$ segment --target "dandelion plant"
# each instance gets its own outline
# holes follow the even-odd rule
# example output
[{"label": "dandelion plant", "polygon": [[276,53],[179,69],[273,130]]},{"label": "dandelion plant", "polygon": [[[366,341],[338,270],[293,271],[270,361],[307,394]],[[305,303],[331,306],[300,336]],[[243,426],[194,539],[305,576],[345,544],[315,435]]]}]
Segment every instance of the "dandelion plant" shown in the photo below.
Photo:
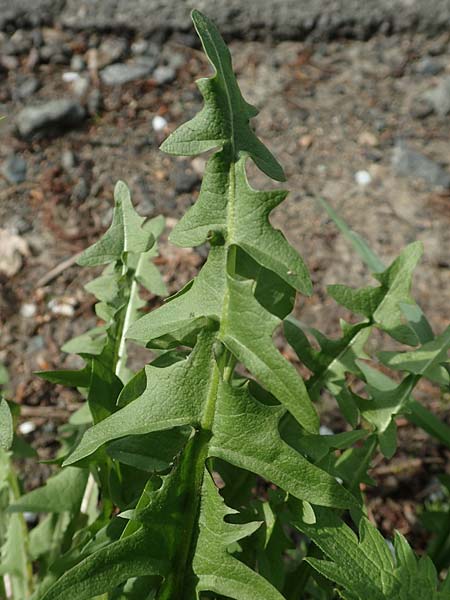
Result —
[{"label": "dandelion plant", "polygon": [[[36,543],[31,555],[39,572],[32,600],[220,600],[288,600],[345,598],[349,600],[426,598],[444,600],[450,593],[450,579],[441,582],[431,558],[417,559],[404,537],[397,533],[391,547],[367,517],[362,488],[373,483],[369,473],[372,459],[379,450],[389,459],[396,451],[396,418],[402,414],[449,446],[449,429],[412,396],[422,376],[444,389],[449,387],[450,329],[436,336],[411,295],[412,274],[423,250],[419,243],[410,244],[387,268],[328,206],[323,204],[372,269],[378,284],[357,290],[339,284],[328,288],[332,298],[360,318],[342,322],[342,337],[334,340],[304,326],[292,316],[296,294],[311,295],[312,285],[303,259],[270,220],[271,212],[286,199],[286,190],[253,190],[246,174],[251,162],[269,178],[281,183],[285,178],[282,167],[253,130],[252,121],[259,111],[244,100],[233,72],[231,56],[214,23],[194,9],[192,19],[213,74],[196,82],[205,102],[199,113],[168,136],[160,148],[169,154],[187,156],[210,152],[198,198],[171,232],[170,243],[189,248],[208,244],[208,257],[195,278],[156,309],[143,315],[139,286],[165,296],[164,284],[151,261],[164,223],[159,219],[146,221],[135,212],[125,183],[116,185],[113,223],[102,239],[84,252],[79,263],[86,266],[106,265],[103,274],[86,286],[97,298],[96,313],[104,324],[65,345],[65,351],[78,353],[86,363],[82,370],[41,373],[47,380],[81,389],[87,403],[70,421],[57,463],[61,468],[44,487],[14,500],[7,510],[14,514],[29,510],[49,513],[30,534]],[[324,393],[333,396],[347,423],[346,430],[322,436],[319,426],[320,399]],[[273,342],[274,331],[282,331],[310,375],[306,382]],[[370,355],[367,342],[375,328],[403,345],[403,350]],[[127,343],[134,342],[153,351],[151,361],[135,373],[127,363]],[[441,552],[440,569],[448,567]],[[0,440],[11,434],[1,429]]]}]

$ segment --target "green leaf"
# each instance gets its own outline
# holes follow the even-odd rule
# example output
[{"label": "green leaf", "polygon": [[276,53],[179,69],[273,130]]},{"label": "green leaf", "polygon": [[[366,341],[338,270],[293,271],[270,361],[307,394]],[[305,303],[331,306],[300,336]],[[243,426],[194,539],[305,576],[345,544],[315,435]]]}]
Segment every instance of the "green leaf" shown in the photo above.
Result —
[{"label": "green leaf", "polygon": [[[370,395],[369,401],[360,397],[358,400],[359,409],[366,420],[374,426],[379,434],[384,434],[388,429],[394,416],[404,411],[406,407],[415,384],[415,380],[411,376],[404,378],[402,382],[398,383],[363,361],[358,361],[358,364],[367,382],[367,389]],[[386,434],[388,437],[391,432],[390,441],[390,446],[392,449],[392,430]],[[387,441],[386,436],[383,440]]]},{"label": "green leaf", "polygon": [[406,304],[400,303],[400,308],[409,325],[417,337],[417,342],[423,344],[432,341],[434,338],[434,334],[430,324],[420,307],[416,304]]},{"label": "green leaf", "polygon": [[137,435],[170,429],[175,427],[199,423],[208,391],[208,374],[212,369],[213,356],[211,350],[213,339],[211,335],[204,334],[189,357],[166,368],[159,368],[148,365],[144,368],[148,383],[143,394],[120,410],[87,431],[72,455],[65,461],[64,465],[70,465],[90,455],[107,442],[129,435]]},{"label": "green leaf", "polygon": [[19,486],[10,457],[10,453],[0,447],[0,594],[4,589],[2,577],[7,578],[10,592],[12,598],[29,598],[32,584],[32,573],[29,553],[27,525],[22,515],[14,514],[8,514],[7,509],[10,503],[14,501],[20,493]]},{"label": "green leaf", "polygon": [[136,281],[146,289],[156,295],[162,297],[167,296],[168,293],[167,288],[158,269],[150,260],[154,251],[151,250],[146,253],[141,254],[136,270],[135,275]]},{"label": "green leaf", "polygon": [[183,448],[191,432],[190,428],[186,429],[181,428],[156,432],[139,436],[130,436],[115,441],[108,445],[107,450],[107,454],[112,458],[120,462],[134,467],[141,470],[152,473],[167,470],[171,465],[175,457]]},{"label": "green leaf", "polygon": [[219,335],[225,345],[246,367],[291,413],[306,430],[315,433],[318,429],[318,417],[312,404],[303,381],[294,368],[281,354],[272,343],[272,335],[275,328],[281,322],[278,318],[264,310],[260,304],[253,298],[252,290],[255,284],[250,281],[242,281],[229,277],[228,284],[230,291],[230,296],[224,321]]},{"label": "green leaf", "polygon": [[91,380],[91,368],[88,364],[85,368],[78,370],[66,370],[44,371],[38,371],[34,373],[36,375],[47,381],[57,384],[64,385],[68,387],[83,388],[88,388]]},{"label": "green leaf", "polygon": [[137,253],[147,252],[154,242],[154,236],[145,230],[143,226],[145,219],[136,213],[132,204],[129,190],[124,182],[119,181],[116,185],[114,192],[115,205],[112,225],[104,235],[102,239],[89,248],[85,250],[77,262],[83,266],[94,266],[120,260],[125,252]]},{"label": "green leaf", "polygon": [[0,387],[5,386],[8,384],[9,380],[9,376],[8,371],[4,365],[0,363]]},{"label": "green leaf", "polygon": [[10,409],[7,401],[0,396],[0,450],[8,451],[13,441],[14,430],[13,425],[13,421]]},{"label": "green leaf", "polygon": [[248,183],[245,168],[247,158],[241,158],[236,164],[234,179],[234,194],[236,199],[233,206],[234,225],[232,229],[228,228],[228,213],[230,189],[228,156],[221,154],[216,155],[209,160],[199,198],[196,203],[180,221],[171,233],[170,240],[180,246],[195,246],[206,242],[210,231],[221,234],[230,245],[234,244],[246,252],[256,261],[265,268],[273,271],[294,288],[306,294],[310,294],[312,290],[308,271],[302,259],[279,230],[274,229],[270,223],[269,218],[270,212],[286,198],[287,191],[274,191],[266,192],[253,190]]},{"label": "green leaf", "polygon": [[[371,271],[377,273],[385,270],[385,265],[362,238],[348,226],[348,225],[334,210],[324,199],[319,197],[317,200],[327,212],[330,217],[335,223],[343,235],[352,245],[358,255]],[[407,321],[409,326],[417,337],[417,341],[423,344],[432,340],[434,336],[431,326],[420,308],[417,304],[404,304],[400,303],[400,308]]]},{"label": "green leaf", "polygon": [[209,19],[194,9],[192,13],[192,20],[202,43],[203,48],[215,71],[215,75],[208,79],[199,79],[198,86],[205,100],[205,106],[192,120],[178,128],[162,145],[161,149],[171,154],[192,155],[230,144],[236,157],[240,154],[251,156],[258,167],[270,177],[279,181],[285,180],[282,168],[256,136],[249,124],[249,120],[257,115],[258,111],[243,99],[235,78],[232,68],[231,56],[216,27]]},{"label": "green leaf", "polygon": [[346,377],[347,373],[359,374],[361,372],[355,359],[369,358],[364,349],[371,330],[370,324],[365,322],[354,325],[341,321],[342,337],[336,340],[327,338],[315,329],[308,330],[316,337],[321,349],[316,351],[310,344],[299,323],[292,317],[288,317],[284,322],[284,329],[287,341],[293,348],[301,361],[313,372],[313,376],[308,380],[307,385],[308,392],[313,400],[318,400],[322,389],[327,388],[336,398],[342,411],[347,419],[355,427],[358,419],[358,413],[351,395],[346,389]]},{"label": "green leaf", "polygon": [[[70,340],[63,345],[61,349],[63,352],[77,354],[84,356],[91,355],[100,355],[106,343],[107,335],[106,326],[102,325],[103,326],[96,327],[85,333]],[[38,374],[42,377],[42,372]]]},{"label": "green leaf", "polygon": [[238,389],[222,383],[219,388],[217,410],[209,454],[223,459],[239,467],[253,472],[274,483],[297,498],[319,505],[347,508],[356,504],[354,498],[330,475],[312,464],[282,440],[278,431],[278,423],[286,411],[280,406],[265,406],[252,397],[246,386]]},{"label": "green leaf", "polygon": [[372,524],[365,517],[361,518],[359,525],[359,537],[332,511],[325,509],[317,509],[317,522],[312,525],[297,519],[294,524],[311,539],[324,553],[327,560],[321,560],[314,558],[306,558],[307,562],[323,576],[336,582],[348,593],[348,598],[356,600],[383,600],[390,599],[409,600],[413,598],[426,598],[432,600],[444,600],[444,594],[437,591],[438,583],[436,572],[429,559],[417,560],[404,538],[397,533],[395,540],[395,558],[392,554],[385,540]]},{"label": "green leaf", "polygon": [[410,295],[413,271],[423,252],[423,248],[421,242],[415,242],[406,247],[397,259],[384,271],[374,275],[380,283],[380,287],[368,287],[355,290],[343,285],[333,285],[328,287],[328,292],[338,303],[352,311],[371,319],[373,323],[391,335],[395,340],[411,345],[415,345],[417,341],[416,335],[405,322],[401,306],[405,304],[415,304]]},{"label": "green leaf", "polygon": [[169,344],[187,343],[198,329],[209,323],[221,322],[219,336],[225,345],[267,388],[279,401],[283,403],[306,429],[313,432],[318,429],[318,419],[307,393],[303,380],[299,377],[294,368],[273,345],[272,340],[273,329],[281,322],[279,318],[269,313],[258,303],[253,294],[255,282],[242,280],[229,276],[226,281],[228,294],[224,289],[222,272],[226,269],[226,259],[222,245],[212,250],[205,266],[187,291],[169,302],[161,308],[145,316],[129,330],[129,337],[142,342],[152,340],[148,345],[155,346],[155,340],[165,339]]},{"label": "green leaf", "polygon": [[199,535],[193,562],[193,571],[198,578],[197,591],[209,591],[224,595],[235,600],[252,600],[259,598],[266,600],[283,600],[283,596],[262,577],[232,556],[227,551],[228,546],[251,534],[259,527],[261,523],[248,523],[243,525],[233,524],[225,521],[226,517],[237,512],[226,507],[210,476],[206,473],[203,481],[201,510],[199,520]]},{"label": "green leaf", "polygon": [[113,589],[131,577],[136,577],[146,575],[159,575],[167,571],[168,564],[158,558],[158,544],[155,543],[154,552],[148,544],[145,530],[141,530],[132,536],[112,543],[105,548],[96,552],[65,573],[44,595],[41,600],[87,600]]},{"label": "green leaf", "polygon": [[29,597],[31,582],[31,566],[28,559],[27,542],[27,534],[26,525],[21,515],[10,515],[7,526],[5,543],[1,547],[1,551],[0,576],[8,575],[10,580],[11,590],[14,598],[21,598],[25,599]]},{"label": "green leaf", "polygon": [[441,364],[448,360],[448,352],[450,348],[450,325],[441,335],[436,337],[435,339],[424,344],[418,349],[405,352],[379,352],[378,357],[381,362],[392,369],[397,370],[404,371],[425,377],[442,386],[447,386],[450,382],[450,375]]},{"label": "green leaf", "polygon": [[226,271],[226,254],[223,247],[214,247],[211,251],[205,265],[189,287],[168,301],[160,308],[146,315],[129,328],[127,337],[150,347],[173,347],[181,344],[194,345],[198,330],[209,324],[214,328],[214,323],[220,319],[225,292],[225,281],[223,275]]},{"label": "green leaf", "polygon": [[34,490],[22,496],[9,507],[9,512],[44,512],[59,513],[67,511],[73,514],[77,513],[79,510],[87,481],[88,475],[88,471],[76,468],[66,468],[49,478],[44,486]]}]

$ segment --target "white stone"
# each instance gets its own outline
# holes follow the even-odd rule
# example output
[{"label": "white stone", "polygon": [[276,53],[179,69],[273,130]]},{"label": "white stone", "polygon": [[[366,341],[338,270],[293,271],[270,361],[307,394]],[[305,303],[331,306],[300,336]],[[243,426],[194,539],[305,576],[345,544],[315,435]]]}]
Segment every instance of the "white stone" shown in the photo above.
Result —
[{"label": "white stone", "polygon": [[372,177],[371,175],[368,171],[362,170],[355,172],[355,180],[359,186],[366,186],[372,182]]},{"label": "white stone", "polygon": [[36,429],[36,427],[34,423],[30,421],[26,421],[18,425],[19,432],[24,435],[30,434],[32,432]]},{"label": "white stone", "polygon": [[75,72],[65,72],[62,74],[62,78],[65,83],[71,83],[75,81],[80,78],[80,77],[79,73]]},{"label": "white stone", "polygon": [[166,119],[163,117],[159,115],[155,115],[152,120],[152,126],[155,131],[161,131],[166,127],[168,123]]},{"label": "white stone", "polygon": [[74,306],[70,303],[54,299],[49,301],[48,306],[53,314],[68,317],[73,317],[75,312]]},{"label": "white stone", "polygon": [[21,316],[25,318],[29,318],[33,317],[36,313],[37,312],[37,308],[35,304],[33,303],[23,303],[21,307],[20,312]]},{"label": "white stone", "polygon": [[324,425],[321,425],[319,431],[320,435],[325,436],[330,435],[334,435],[333,431],[328,427]]}]

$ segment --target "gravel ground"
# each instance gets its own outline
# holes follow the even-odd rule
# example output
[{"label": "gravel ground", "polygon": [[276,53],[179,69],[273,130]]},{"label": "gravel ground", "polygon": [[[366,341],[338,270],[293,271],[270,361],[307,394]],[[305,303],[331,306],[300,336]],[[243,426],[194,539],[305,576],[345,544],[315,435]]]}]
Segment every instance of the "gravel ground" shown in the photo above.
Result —
[{"label": "gravel ground", "polygon": [[447,30],[450,24],[450,0],[335,0],[259,0],[247,4],[239,0],[150,0],[17,0],[13,3],[9,0],[0,0],[0,27],[7,28],[18,22],[24,24],[57,23],[74,30],[84,30],[88,28],[121,29],[144,33],[169,33],[175,31],[188,32],[189,11],[194,7],[214,17],[225,34],[251,39],[272,37],[279,40],[312,38],[321,39],[342,36],[360,39],[367,39],[380,30],[385,33],[419,31],[431,34]]},{"label": "gravel ground", "polygon": [[[43,459],[54,453],[55,428],[80,401],[75,393],[42,382],[32,375],[32,370],[78,366],[74,357],[60,355],[58,345],[95,324],[91,300],[81,287],[94,274],[67,264],[54,279],[48,273],[98,238],[110,222],[113,184],[120,177],[129,183],[139,212],[149,216],[163,213],[170,228],[197,196],[205,161],[163,156],[157,146],[170,131],[197,112],[202,102],[193,80],[209,71],[203,55],[192,46],[190,34],[176,32],[163,43],[161,37],[133,30],[81,31],[52,26],[53,3],[49,3],[48,23],[0,32],[0,114],[7,115],[1,126],[0,175],[0,359],[10,370],[12,396],[23,405],[23,414],[37,429],[30,435]],[[309,299],[299,298],[297,313],[302,320],[331,334],[337,332],[339,316],[346,316],[325,295],[326,284],[339,282],[357,285],[370,283],[369,275],[315,201],[320,195],[328,200],[369,243],[388,264],[409,241],[423,240],[426,254],[416,273],[415,294],[438,332],[447,324],[450,286],[450,152],[450,34],[431,35],[413,30],[388,36],[379,32],[366,41],[351,40],[315,41],[233,40],[230,48],[245,97],[262,109],[255,123],[258,132],[285,167],[291,194],[272,218],[304,256],[312,273],[316,293]],[[204,256],[203,250],[174,249],[163,238],[159,263],[171,292],[176,290],[195,273]],[[401,522],[401,531],[410,532],[413,526],[404,516],[404,505],[392,515],[393,507],[379,498],[392,495],[383,470],[374,508],[387,533]],[[447,459],[439,448],[429,450],[436,460],[432,465],[423,463],[404,472],[425,487]],[[406,457],[426,447],[422,436],[404,434]],[[35,487],[47,473],[32,468],[26,486]],[[269,187],[272,183],[252,170],[249,177],[255,187]],[[439,410],[435,389],[422,389],[422,397]],[[333,428],[335,414],[324,417]],[[411,496],[411,489],[403,485],[401,493]],[[159,301],[149,297],[151,307]]]}]

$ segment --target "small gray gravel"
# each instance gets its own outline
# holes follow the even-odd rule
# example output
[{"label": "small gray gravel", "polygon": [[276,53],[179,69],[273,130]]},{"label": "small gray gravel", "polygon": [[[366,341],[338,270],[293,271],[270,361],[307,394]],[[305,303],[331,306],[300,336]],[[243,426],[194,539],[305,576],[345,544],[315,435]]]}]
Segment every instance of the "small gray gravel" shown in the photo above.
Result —
[{"label": "small gray gravel", "polygon": [[105,30],[122,29],[164,35],[175,31],[186,32],[190,9],[195,8],[205,11],[214,18],[226,34],[247,38],[304,39],[308,37],[319,39],[341,36],[362,39],[367,39],[379,30],[389,33],[415,30],[432,34],[447,30],[450,25],[450,4],[448,0],[339,0],[263,0],[251,3],[238,0],[154,0],[150,3],[145,0],[53,0],[0,0],[0,29],[5,29],[13,25],[28,26],[56,23],[75,30],[96,28]]},{"label": "small gray gravel", "polygon": [[1,173],[9,183],[14,184],[20,184],[26,180],[27,168],[27,164],[25,160],[20,156],[16,154],[12,154],[6,159],[1,168]]},{"label": "small gray gravel", "polygon": [[392,160],[392,165],[395,172],[399,175],[414,178],[418,178],[422,179],[433,186],[448,189],[450,188],[450,173],[443,169],[439,164],[422,154],[411,149],[403,142],[399,142],[394,149]]},{"label": "small gray gravel", "polygon": [[31,106],[24,108],[18,115],[16,121],[17,129],[22,138],[27,138],[36,136],[53,135],[74,127],[82,123],[86,115],[83,107],[78,101],[70,99],[63,99],[59,100],[52,100],[41,105]]},{"label": "small gray gravel", "polygon": [[447,76],[440,81],[436,87],[427,92],[424,97],[431,105],[438,116],[443,117],[450,113],[450,76]]},{"label": "small gray gravel", "polygon": [[122,85],[137,80],[142,79],[150,75],[154,69],[155,63],[152,59],[145,62],[125,63],[116,63],[108,66],[103,69],[100,74],[101,79],[104,84],[110,86]]}]

